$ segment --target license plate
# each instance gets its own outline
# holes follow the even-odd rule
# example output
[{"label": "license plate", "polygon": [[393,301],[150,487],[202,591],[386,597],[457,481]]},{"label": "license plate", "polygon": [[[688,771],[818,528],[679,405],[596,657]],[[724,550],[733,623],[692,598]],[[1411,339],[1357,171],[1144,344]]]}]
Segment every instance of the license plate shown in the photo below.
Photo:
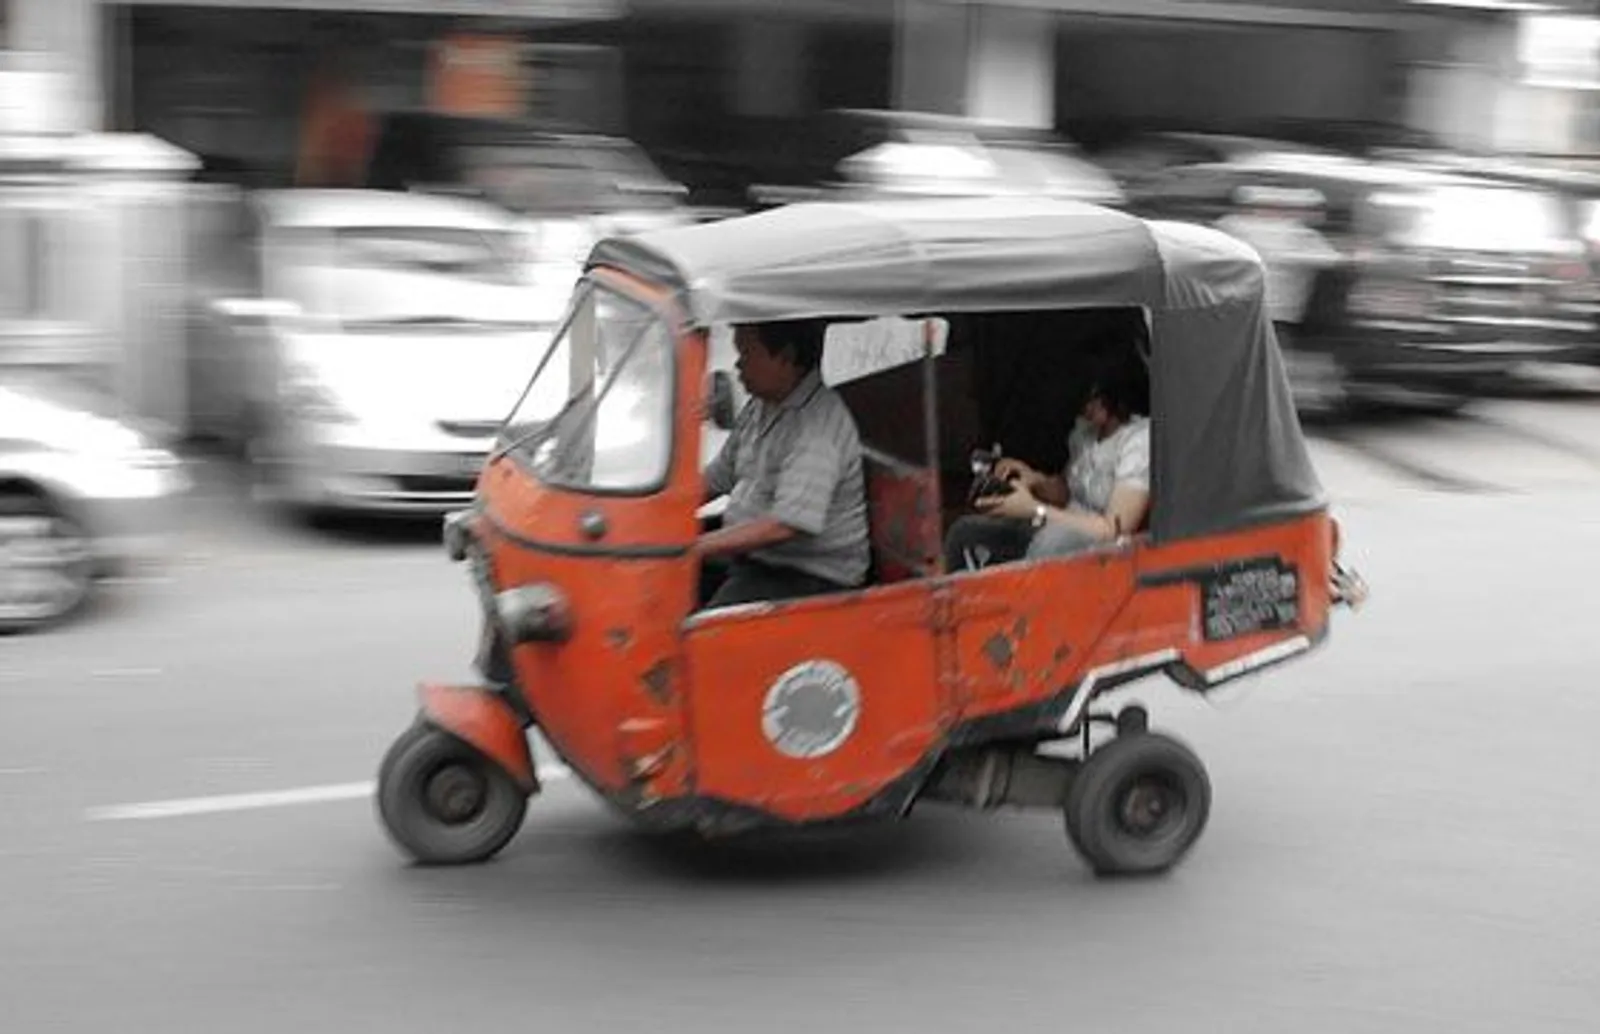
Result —
[{"label": "license plate", "polygon": [[468,454],[460,457],[457,462],[457,472],[466,476],[477,477],[487,457],[477,454]]}]

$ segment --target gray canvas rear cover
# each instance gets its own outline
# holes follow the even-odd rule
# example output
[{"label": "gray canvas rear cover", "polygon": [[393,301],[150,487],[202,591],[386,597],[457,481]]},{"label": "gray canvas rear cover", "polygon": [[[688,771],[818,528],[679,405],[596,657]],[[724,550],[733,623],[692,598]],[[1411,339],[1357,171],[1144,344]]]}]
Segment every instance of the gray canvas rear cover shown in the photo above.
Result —
[{"label": "gray canvas rear cover", "polygon": [[1153,311],[1152,407],[1155,412],[1152,536],[1158,540],[1197,536],[1280,519],[1322,508],[1326,499],[1310,459],[1283,362],[1263,299],[1263,273],[1258,257],[1248,246],[1216,231],[1181,223],[1154,223],[1151,227],[1160,249],[1166,280],[1164,303]]}]

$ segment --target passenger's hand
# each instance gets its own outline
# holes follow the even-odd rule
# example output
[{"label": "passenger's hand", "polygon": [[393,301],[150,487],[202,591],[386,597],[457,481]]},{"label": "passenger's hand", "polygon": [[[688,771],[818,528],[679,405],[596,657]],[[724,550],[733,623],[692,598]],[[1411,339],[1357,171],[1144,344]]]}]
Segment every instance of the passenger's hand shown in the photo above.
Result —
[{"label": "passenger's hand", "polygon": [[998,479],[1006,481],[1013,481],[1030,490],[1043,475],[1024,462],[1015,458],[1003,457],[995,465],[993,473]]},{"label": "passenger's hand", "polygon": [[973,507],[980,513],[989,516],[1025,520],[1032,519],[1039,501],[1026,485],[1019,484],[1016,490],[1005,495],[982,497],[974,501]]}]

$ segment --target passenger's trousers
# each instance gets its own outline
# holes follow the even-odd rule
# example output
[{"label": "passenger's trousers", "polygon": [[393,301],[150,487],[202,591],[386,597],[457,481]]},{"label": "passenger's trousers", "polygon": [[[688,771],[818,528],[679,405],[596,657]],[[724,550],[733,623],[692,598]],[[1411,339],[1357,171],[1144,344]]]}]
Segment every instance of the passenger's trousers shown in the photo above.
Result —
[{"label": "passenger's trousers", "polygon": [[1092,536],[1078,529],[1049,523],[1035,532],[1029,522],[1013,518],[969,515],[955,521],[947,534],[945,546],[946,569],[950,571],[972,570],[1019,560],[1068,555],[1087,549],[1097,543]]}]

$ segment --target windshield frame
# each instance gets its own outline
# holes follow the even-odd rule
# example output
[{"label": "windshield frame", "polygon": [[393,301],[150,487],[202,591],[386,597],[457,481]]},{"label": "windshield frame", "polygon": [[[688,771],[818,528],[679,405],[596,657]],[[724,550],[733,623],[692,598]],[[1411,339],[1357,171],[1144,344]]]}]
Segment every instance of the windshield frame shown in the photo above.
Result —
[{"label": "windshield frame", "polygon": [[[671,484],[678,463],[681,440],[679,432],[681,367],[679,353],[684,324],[669,295],[625,275],[599,267],[584,274],[573,291],[568,308],[536,368],[500,428],[489,460],[510,459],[517,467],[543,487],[574,496],[596,498],[641,499],[659,495]],[[627,343],[622,357],[608,375],[591,402],[580,410],[560,414],[561,420],[582,412],[580,427],[587,430],[594,422],[605,399],[650,332],[659,325],[667,335],[666,374],[670,402],[667,420],[665,461],[660,476],[648,484],[625,487],[603,486],[552,477],[538,470],[522,440],[530,436],[509,437],[509,427],[566,337],[585,302],[599,291],[607,291],[624,302],[639,307],[652,317]],[[570,394],[562,408],[573,403]]]}]

